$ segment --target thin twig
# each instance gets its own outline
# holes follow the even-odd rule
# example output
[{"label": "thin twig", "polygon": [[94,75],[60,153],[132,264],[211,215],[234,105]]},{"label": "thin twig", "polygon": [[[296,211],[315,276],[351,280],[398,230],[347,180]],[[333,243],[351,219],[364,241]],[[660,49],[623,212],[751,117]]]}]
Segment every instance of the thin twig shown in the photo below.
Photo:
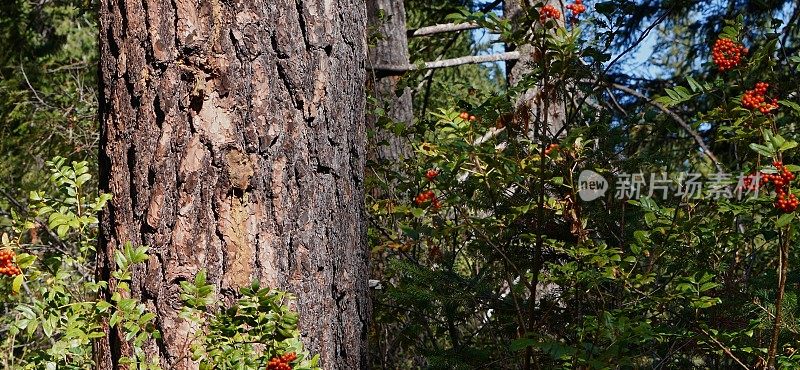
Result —
[{"label": "thin twig", "polygon": [[24,69],[24,67],[21,63],[20,68],[20,69],[25,80],[27,85],[32,92],[33,94],[40,103],[46,106],[50,107],[50,105],[45,102],[38,94],[36,90],[35,90],[30,82]]},{"label": "thin twig", "polygon": [[734,355],[731,350],[705,330],[701,328],[698,328],[702,333],[712,340],[715,344],[721,348],[726,355],[732,359],[744,369],[750,370],[750,368]]}]

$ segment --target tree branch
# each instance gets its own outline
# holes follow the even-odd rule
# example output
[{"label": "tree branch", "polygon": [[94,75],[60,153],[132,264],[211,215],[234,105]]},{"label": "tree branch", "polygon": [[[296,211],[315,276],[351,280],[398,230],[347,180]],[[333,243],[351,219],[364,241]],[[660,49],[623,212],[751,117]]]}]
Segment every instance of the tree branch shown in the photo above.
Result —
[{"label": "tree branch", "polygon": [[475,22],[468,22],[464,23],[453,23],[439,24],[412,29],[407,30],[407,35],[409,38],[414,37],[418,37],[432,35],[440,33],[453,32],[482,28]]},{"label": "tree branch", "polygon": [[449,59],[445,59],[431,62],[426,62],[422,65],[389,66],[376,65],[370,68],[375,71],[379,71],[385,73],[396,73],[401,74],[408,71],[419,70],[444,68],[470,64],[476,64],[489,62],[515,60],[520,58],[519,52],[515,51],[485,55],[473,55]]},{"label": "tree branch", "polygon": [[426,62],[424,68],[425,69],[443,68],[469,64],[475,64],[488,62],[501,61],[516,60],[520,58],[519,52],[514,51],[496,54],[469,56],[462,57],[432,62]]},{"label": "tree branch", "polygon": [[659,103],[649,98],[643,94],[633,89],[626,86],[614,83],[608,84],[608,86],[645,100],[649,104],[658,109],[669,116],[681,126],[685,132],[689,134],[703,151],[703,154],[707,156],[719,169],[720,165],[720,161],[718,159],[705,143],[700,135],[696,131],[692,129],[690,125],[677,114]]},{"label": "tree branch", "polygon": [[749,367],[745,364],[733,354],[731,350],[718,340],[711,335],[710,333],[703,329],[698,327],[701,332],[713,341],[716,345],[720,347],[726,355],[732,359],[744,369],[749,370]]}]

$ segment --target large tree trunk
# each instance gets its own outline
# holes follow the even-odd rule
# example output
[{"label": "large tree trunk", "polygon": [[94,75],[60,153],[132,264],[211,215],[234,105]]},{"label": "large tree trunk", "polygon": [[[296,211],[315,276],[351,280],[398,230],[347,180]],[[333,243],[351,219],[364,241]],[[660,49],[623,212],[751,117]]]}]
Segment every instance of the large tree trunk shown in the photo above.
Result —
[{"label": "large tree trunk", "polygon": [[[373,98],[376,106],[384,110],[387,118],[396,123],[411,124],[413,118],[411,89],[398,87],[402,74],[386,73],[385,68],[399,70],[409,65],[408,41],[406,31],[406,18],[403,0],[367,0],[368,25],[375,33],[375,45],[369,49],[368,58],[369,73],[367,77],[367,87]],[[381,128],[378,115],[367,114],[367,128],[375,133],[369,143],[368,160],[378,162],[394,162],[411,154],[407,140]]]},{"label": "large tree trunk", "polygon": [[[201,269],[205,268],[221,302],[231,303],[238,288],[253,280],[297,294],[304,341],[311,351],[319,353],[325,369],[357,369],[366,367],[366,330],[370,309],[367,294],[367,260],[363,199],[366,20],[365,4],[357,0],[306,1],[302,0],[236,1],[154,0],[101,1],[101,34],[101,189],[115,196],[102,220],[98,275],[101,280],[112,280],[113,254],[127,242],[151,247],[151,259],[133,272],[132,293],[158,315],[156,323],[164,338],[145,350],[160,357],[163,368],[185,369],[196,366],[185,358],[191,327],[179,317],[179,281],[191,279]],[[95,347],[99,369],[117,369],[120,358],[131,350],[114,328]]]}]

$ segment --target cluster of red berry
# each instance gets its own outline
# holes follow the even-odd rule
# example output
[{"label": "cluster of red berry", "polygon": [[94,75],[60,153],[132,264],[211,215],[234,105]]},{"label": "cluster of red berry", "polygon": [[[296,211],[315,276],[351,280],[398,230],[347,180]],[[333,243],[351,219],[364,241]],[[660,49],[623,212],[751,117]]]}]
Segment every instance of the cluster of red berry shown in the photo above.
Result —
[{"label": "cluster of red berry", "polygon": [[540,11],[540,23],[545,23],[549,18],[555,19],[559,19],[561,16],[561,12],[552,5],[548,4],[543,7]]},{"label": "cluster of red berry", "polygon": [[467,112],[461,112],[459,116],[461,119],[471,121],[475,121],[477,116],[471,115]]},{"label": "cluster of red berry", "polygon": [[566,5],[566,9],[571,10],[572,14],[573,19],[586,11],[586,6],[582,4],[582,0],[575,0],[574,4],[570,4]]},{"label": "cluster of red berry", "polygon": [[427,202],[429,202],[433,208],[437,210],[441,208],[441,204],[435,194],[432,190],[428,190],[418,194],[415,198],[415,202],[417,206],[421,206]]},{"label": "cluster of red berry", "polygon": [[0,252],[0,275],[14,276],[22,274],[20,268],[14,264],[14,260],[15,254],[13,250],[9,249],[2,249]]},{"label": "cluster of red berry", "polygon": [[718,67],[720,71],[727,71],[737,66],[740,62],[743,55],[747,53],[747,49],[743,46],[731,40],[723,38],[719,38],[715,43],[712,50],[712,60]]},{"label": "cluster of red berry", "polygon": [[773,174],[766,174],[762,176],[765,184],[771,181],[775,185],[775,189],[777,196],[775,202],[775,207],[785,213],[789,213],[795,211],[800,203],[794,194],[789,193],[789,183],[797,177],[785,167],[783,165],[779,160],[773,163],[779,173]]},{"label": "cluster of red berry", "polygon": [[437,177],[439,173],[437,170],[433,169],[428,169],[425,174],[425,178],[426,177],[428,181],[434,181],[436,177]]},{"label": "cluster of red berry", "polygon": [[558,144],[552,143],[545,149],[544,154],[545,156],[549,156],[551,152],[558,149]]},{"label": "cluster of red berry", "polygon": [[797,176],[787,168],[779,160],[772,163],[777,170],[777,174],[758,173],[744,177],[743,182],[743,188],[754,192],[757,188],[765,186],[771,182],[775,187],[776,196],[775,203],[775,207],[782,212],[789,213],[795,211],[800,203],[794,194],[789,193],[789,185]]},{"label": "cluster of red berry", "polygon": [[769,103],[766,102],[765,93],[770,84],[763,82],[758,82],[753,90],[747,90],[742,98],[742,105],[746,108],[753,110],[758,109],[761,113],[766,114],[771,111],[778,108],[777,99],[773,98]]},{"label": "cluster of red berry", "polygon": [[273,357],[268,363],[267,370],[292,370],[290,363],[298,358],[294,352],[292,353],[285,354],[282,356]]}]

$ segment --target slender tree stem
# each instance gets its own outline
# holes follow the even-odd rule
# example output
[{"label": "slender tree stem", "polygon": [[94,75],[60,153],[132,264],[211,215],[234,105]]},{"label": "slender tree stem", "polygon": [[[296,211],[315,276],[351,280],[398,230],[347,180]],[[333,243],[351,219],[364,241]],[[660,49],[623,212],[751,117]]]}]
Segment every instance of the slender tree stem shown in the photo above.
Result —
[{"label": "slender tree stem", "polygon": [[786,281],[786,276],[788,271],[789,243],[792,232],[791,225],[781,241],[779,258],[778,287],[775,304],[775,314],[771,341],[768,352],[767,369],[775,369],[775,365],[778,343],[781,331],[782,305],[784,297]]}]

